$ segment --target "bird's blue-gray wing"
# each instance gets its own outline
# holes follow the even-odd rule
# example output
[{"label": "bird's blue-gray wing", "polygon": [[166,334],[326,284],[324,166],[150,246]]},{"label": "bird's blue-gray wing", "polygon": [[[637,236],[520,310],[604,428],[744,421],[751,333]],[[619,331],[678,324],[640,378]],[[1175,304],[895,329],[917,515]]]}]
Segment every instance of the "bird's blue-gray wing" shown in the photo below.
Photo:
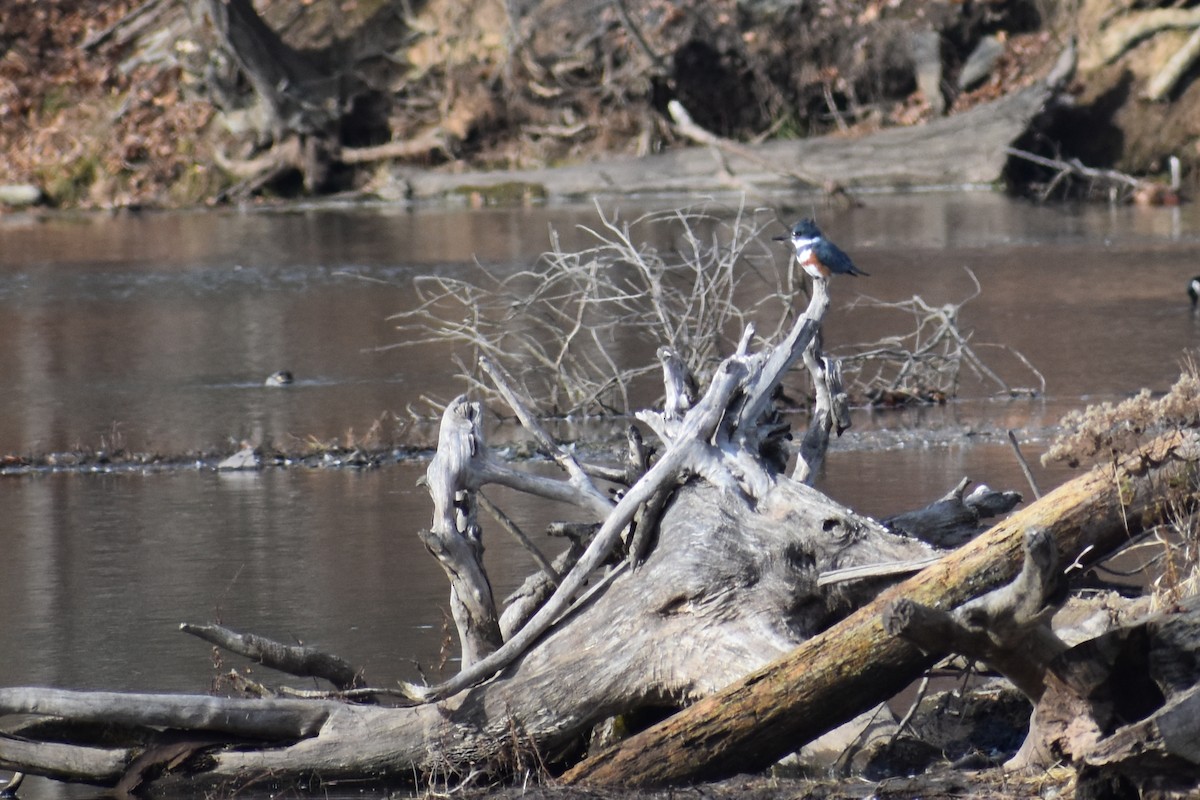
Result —
[{"label": "bird's blue-gray wing", "polygon": [[831,243],[827,243],[827,247],[819,254],[824,264],[832,271],[836,273],[849,273],[858,271],[850,257],[838,247]]}]

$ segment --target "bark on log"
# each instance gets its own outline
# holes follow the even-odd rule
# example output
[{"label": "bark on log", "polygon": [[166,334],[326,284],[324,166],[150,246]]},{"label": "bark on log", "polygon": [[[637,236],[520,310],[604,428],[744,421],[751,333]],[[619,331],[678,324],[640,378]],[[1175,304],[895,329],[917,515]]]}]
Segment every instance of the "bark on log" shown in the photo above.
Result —
[{"label": "bark on log", "polygon": [[1172,760],[1200,765],[1200,716],[1200,623],[1200,598],[1195,598],[1134,625],[1124,627],[1079,644],[1051,662],[1045,676],[1046,689],[1031,717],[1030,732],[1020,752],[1010,761],[1009,767],[1038,770],[1062,761],[1102,768],[1131,767],[1133,773],[1161,770]]},{"label": "bark on log", "polygon": [[1024,566],[1015,580],[950,612],[920,604],[902,597],[884,610],[884,627],[889,633],[907,638],[920,646],[928,654],[940,656],[956,653],[987,664],[1007,678],[1035,704],[1042,696],[1047,668],[1067,647],[1050,629],[1049,616],[1066,597],[1054,540],[1046,530],[1033,530],[1026,533]]},{"label": "bark on log", "polygon": [[805,642],[786,656],[614,748],[587,759],[563,777],[570,784],[653,786],[712,778],[765,767],[816,736],[899,691],[931,664],[931,658],[907,641],[886,634],[880,616],[887,605],[901,598],[940,608],[954,608],[1010,580],[1021,566],[1023,533],[1032,528],[1044,528],[1054,536],[1058,548],[1068,562],[1087,554],[1093,558],[1107,554],[1141,531],[1161,521],[1171,507],[1193,507],[1198,494],[1193,477],[1200,454],[1200,438],[1194,430],[1169,434],[1116,464],[1100,466],[1054,491],[907,581],[886,591],[841,623]]}]

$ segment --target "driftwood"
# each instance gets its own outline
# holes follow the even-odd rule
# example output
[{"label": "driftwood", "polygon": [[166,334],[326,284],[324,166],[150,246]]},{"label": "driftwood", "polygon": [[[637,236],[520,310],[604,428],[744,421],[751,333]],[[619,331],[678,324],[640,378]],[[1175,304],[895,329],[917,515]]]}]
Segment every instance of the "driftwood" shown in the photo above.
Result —
[{"label": "driftwood", "polygon": [[667,720],[581,763],[564,777],[572,783],[654,786],[715,777],[769,765],[796,747],[895,694],[935,660],[913,644],[884,630],[882,614],[891,603],[903,598],[931,607],[954,608],[998,587],[1017,574],[1023,561],[1024,532],[1040,528],[1052,535],[1064,560],[1070,562],[1087,552],[1091,558],[1112,552],[1132,536],[1163,520],[1172,504],[1193,504],[1197,490],[1190,476],[1200,458],[1200,435],[1189,431],[1167,435],[1116,464],[1101,466],[1055,490],[905,582],[886,591],[838,625],[815,636],[779,660],[751,674]]},{"label": "driftwood", "polygon": [[[734,759],[732,735],[716,751],[721,761],[745,769],[772,756],[760,750],[780,728],[829,726],[872,696],[880,697],[931,659],[901,640],[889,637],[867,652],[855,645],[865,626],[881,629],[879,610],[891,599],[907,596],[931,605],[937,596],[955,602],[997,584],[1021,556],[1020,534],[1030,526],[1045,526],[1070,555],[1090,542],[1103,547],[1123,538],[1118,494],[1133,525],[1152,523],[1156,490],[1195,463],[1178,438],[1110,470],[1101,468],[1065,486],[828,631],[817,633],[826,622],[870,597],[875,588],[860,582],[843,586],[816,605],[792,603],[795,587],[813,579],[808,565],[843,565],[846,558],[907,559],[928,551],[923,544],[889,534],[799,484],[784,480],[755,505],[745,496],[702,485],[688,487],[675,497],[663,520],[664,535],[638,572],[618,568],[605,591],[591,595],[501,677],[443,703],[392,709],[324,701],[249,701],[17,689],[0,691],[1,713],[62,717],[74,733],[72,744],[38,743],[38,724],[26,723],[0,742],[0,765],[72,780],[113,784],[122,779],[144,745],[113,746],[114,732],[162,727],[183,729],[206,742],[182,760],[171,750],[173,767],[146,788],[167,793],[224,783],[243,784],[269,773],[284,782],[318,774],[327,780],[371,774],[381,780],[401,779],[414,769],[426,775],[470,764],[495,768],[504,758],[516,723],[527,746],[560,756],[585,729],[617,710],[702,697],[757,666],[768,654],[784,655],[807,636],[817,634],[781,661],[804,674],[784,695],[770,693],[771,708],[759,708],[756,743]],[[770,682],[760,674],[692,707],[667,723],[734,700],[749,687],[764,691]],[[644,746],[653,729],[630,740],[613,758],[587,760],[574,775],[598,779],[586,769],[627,763],[626,753]],[[107,745],[86,745],[88,724],[103,719],[108,725]],[[689,745],[710,752],[719,739],[692,725]],[[684,771],[673,761],[675,780],[703,776],[703,759]],[[234,741],[242,742],[237,750],[220,749],[213,740]],[[728,592],[713,587],[742,586],[733,603]],[[770,568],[747,581],[750,565]],[[808,703],[801,709],[784,701],[795,695]],[[786,737],[789,749],[807,737]],[[781,598],[792,611],[779,617]],[[827,537],[805,535],[814,530],[825,530]],[[848,547],[869,540],[871,548]]]},{"label": "driftwood", "polygon": [[[515,760],[534,750],[553,763],[575,750],[607,716],[697,699],[788,650],[872,596],[877,584],[869,580],[819,586],[818,574],[841,567],[930,557],[934,550],[922,542],[897,535],[781,474],[780,429],[772,399],[782,377],[810,351],[823,372],[834,372],[812,347],[829,300],[827,283],[817,280],[807,309],[776,346],[752,353],[750,329],[701,394],[693,396],[685,371],[664,351],[664,374],[674,396],[667,410],[639,415],[661,439],[655,459],[634,436],[627,465],[616,469],[584,463],[549,437],[499,365],[484,363],[502,396],[567,476],[564,481],[523,473],[493,458],[483,439],[480,408],[461,397],[445,410],[438,452],[426,475],[436,510],[423,540],[447,571],[464,663],[462,673],[439,685],[376,692],[367,687],[342,692],[342,697],[407,697],[408,707],[361,706],[327,699],[251,701],[11,689],[0,693],[0,714],[8,728],[0,740],[0,767],[109,785],[149,782],[143,790],[162,793],[255,781],[266,773],[279,783],[370,776],[382,782],[429,776],[513,770]],[[501,621],[479,559],[478,490],[493,482],[579,507],[597,519],[580,543],[523,591],[518,612]],[[94,720],[109,720],[103,740],[93,738]],[[229,633],[223,641],[245,651],[245,640]],[[289,669],[284,653],[271,665]],[[603,484],[621,486],[615,500]],[[255,646],[258,657],[273,650]]]},{"label": "driftwood", "polygon": [[1037,114],[1063,89],[1075,69],[1075,50],[1071,46],[1047,76],[1035,84],[996,101],[950,117],[943,117],[919,127],[889,129],[858,139],[836,136],[741,146],[709,138],[704,131],[683,125],[686,133],[712,146],[636,158],[612,159],[587,165],[534,170],[444,173],[399,167],[392,172],[392,186],[383,192],[417,200],[437,199],[473,190],[483,192],[521,185],[531,188],[538,196],[552,198],[704,191],[729,187],[731,176],[741,188],[750,187],[762,192],[792,192],[805,186],[836,186],[845,188],[991,184],[1000,180],[1008,160],[1006,149],[1021,137]]},{"label": "driftwood", "polygon": [[971,481],[965,477],[954,489],[941,499],[921,509],[885,518],[882,522],[892,530],[919,538],[939,547],[953,547],[961,545],[979,533],[980,522],[1009,512],[1021,502],[1022,496],[1015,492],[995,492],[985,485],[978,485],[968,496],[965,492]]},{"label": "driftwood", "polygon": [[181,631],[200,638],[226,650],[239,654],[277,670],[299,677],[315,677],[327,680],[337,688],[343,690],[363,687],[360,670],[339,657],[305,646],[285,645],[255,634],[238,633],[220,625],[183,623],[179,626]]}]

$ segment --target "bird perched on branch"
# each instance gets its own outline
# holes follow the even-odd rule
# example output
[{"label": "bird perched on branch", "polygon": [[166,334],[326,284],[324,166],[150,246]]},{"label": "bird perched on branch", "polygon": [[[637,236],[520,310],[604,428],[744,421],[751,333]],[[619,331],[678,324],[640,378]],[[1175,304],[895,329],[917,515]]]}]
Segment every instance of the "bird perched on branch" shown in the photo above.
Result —
[{"label": "bird perched on branch", "polygon": [[795,224],[789,235],[773,237],[777,241],[790,241],[795,251],[795,256],[799,264],[807,273],[815,278],[828,278],[834,274],[844,274],[854,276],[866,276],[870,274],[857,268],[849,256],[837,246],[825,238],[814,221],[806,218]]}]

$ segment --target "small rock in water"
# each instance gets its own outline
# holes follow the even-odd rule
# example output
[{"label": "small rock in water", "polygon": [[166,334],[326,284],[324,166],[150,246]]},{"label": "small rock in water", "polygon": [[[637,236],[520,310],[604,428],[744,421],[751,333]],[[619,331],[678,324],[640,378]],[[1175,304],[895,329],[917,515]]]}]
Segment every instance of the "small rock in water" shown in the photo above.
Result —
[{"label": "small rock in water", "polygon": [[294,382],[294,378],[291,372],[287,370],[281,370],[271,374],[264,383],[265,386],[272,387],[281,387],[289,385]]},{"label": "small rock in water", "polygon": [[223,460],[217,465],[217,469],[221,471],[246,470],[255,470],[261,468],[261,463],[259,455],[254,447],[250,445],[246,445],[236,453]]},{"label": "small rock in water", "polygon": [[2,184],[0,188],[0,204],[12,206],[26,206],[40,204],[44,198],[41,188],[33,184]]}]

